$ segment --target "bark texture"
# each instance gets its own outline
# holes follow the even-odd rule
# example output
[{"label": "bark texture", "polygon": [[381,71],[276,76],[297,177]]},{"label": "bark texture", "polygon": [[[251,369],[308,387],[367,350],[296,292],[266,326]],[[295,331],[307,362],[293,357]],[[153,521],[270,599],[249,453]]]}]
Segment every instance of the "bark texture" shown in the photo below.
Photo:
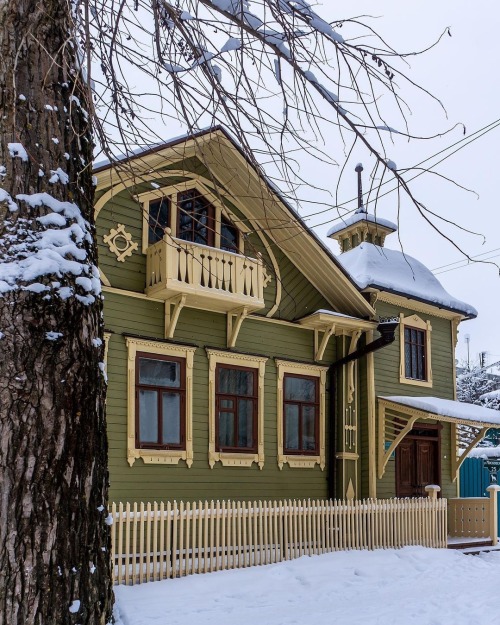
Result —
[{"label": "bark texture", "polygon": [[[0,625],[29,625],[104,624],[111,621],[112,600],[109,527],[107,523],[107,449],[104,409],[102,318],[100,296],[89,292],[90,266],[98,266],[93,224],[92,137],[88,114],[90,94],[79,77],[69,0],[0,0]],[[2,267],[14,267],[34,253],[40,237],[51,225],[38,218],[53,214],[51,202],[42,199],[34,206],[32,194],[47,193],[55,200],[77,204],[91,234],[79,242],[77,232],[73,237],[78,253],[57,251],[67,261],[79,261],[84,269],[82,275],[51,267],[32,280],[26,272],[2,292]],[[78,220],[66,215],[66,226],[54,224],[54,230],[75,226]],[[28,155],[25,161],[15,145],[20,143]],[[31,199],[18,198],[21,193],[31,195]]]}]

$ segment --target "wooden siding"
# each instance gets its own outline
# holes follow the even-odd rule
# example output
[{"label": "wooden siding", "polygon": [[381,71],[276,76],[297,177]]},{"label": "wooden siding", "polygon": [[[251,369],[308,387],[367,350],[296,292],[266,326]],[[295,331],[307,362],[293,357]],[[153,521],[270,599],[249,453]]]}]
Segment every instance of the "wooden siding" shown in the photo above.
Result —
[{"label": "wooden siding", "polygon": [[[117,193],[100,211],[97,221],[97,235],[99,246],[99,266],[113,287],[143,293],[145,288],[146,274],[146,255],[142,253],[142,236],[143,218],[140,204],[135,200],[134,196],[152,189],[150,183],[143,183]],[[275,305],[277,284],[272,261],[269,254],[270,248],[278,264],[281,276],[281,300],[275,317],[287,320],[296,319],[321,309],[327,309],[331,307],[325,299],[309,282],[285,254],[274,245],[266,234],[251,233],[245,240],[245,253],[252,257],[260,254],[269,275],[273,277],[264,291],[265,307],[260,313],[265,314]],[[138,244],[138,249],[123,262],[117,262],[116,257],[103,242],[103,237],[107,235],[111,228],[116,228],[117,224],[123,224],[127,232],[132,235],[132,240]],[[185,162],[172,165],[170,169],[181,169],[201,175],[206,175],[206,168],[194,157]],[[255,229],[244,214],[225,197],[222,203],[251,230]],[[165,178],[156,179],[156,184],[167,186],[187,180],[186,178],[168,176],[168,169],[165,169]],[[213,187],[209,177],[203,180],[208,188]],[[261,236],[265,239],[267,245],[262,241]]]},{"label": "wooden siding", "polygon": [[[250,467],[223,467],[218,462],[212,470],[208,464],[208,361],[204,346],[224,348],[226,339],[226,315],[184,308],[181,313],[174,340],[199,345],[194,358],[193,429],[194,463],[189,470],[183,461],[174,466],[145,464],[139,458],[131,468],[126,461],[127,413],[127,355],[123,332],[160,339],[163,335],[163,304],[112,293],[106,293],[105,300],[106,329],[112,331],[108,354],[108,390],[107,411],[109,440],[110,498],[114,500],[142,501],[169,500],[227,499],[246,500],[256,498],[325,498],[327,493],[327,474],[317,466],[313,469],[290,469],[286,464],[281,471],[277,465],[276,399],[277,387],[275,356],[311,362],[313,353],[313,332],[257,319],[245,319],[238,338],[237,350],[267,355],[265,382],[265,465],[261,472],[255,464]],[[335,359],[333,340],[325,355],[327,362]]]},{"label": "wooden siding", "polygon": [[[377,302],[376,307],[378,317],[387,317],[398,316],[401,311],[406,317],[415,314],[425,320],[429,319],[432,325],[431,342],[431,363],[433,375],[433,386],[429,388],[399,383],[400,352],[399,331],[396,331],[396,339],[394,343],[375,353],[375,381],[376,395],[387,396],[395,395],[430,396],[453,399],[454,395],[453,359],[454,353],[452,342],[451,322],[443,318],[435,317],[409,309],[400,309],[390,304]],[[448,498],[457,497],[457,484],[451,480],[451,424],[443,423],[441,434],[441,478],[442,496]],[[391,459],[387,464],[383,480],[377,480],[377,497],[395,497],[395,460]],[[367,457],[367,447],[363,447],[363,457]]]}]

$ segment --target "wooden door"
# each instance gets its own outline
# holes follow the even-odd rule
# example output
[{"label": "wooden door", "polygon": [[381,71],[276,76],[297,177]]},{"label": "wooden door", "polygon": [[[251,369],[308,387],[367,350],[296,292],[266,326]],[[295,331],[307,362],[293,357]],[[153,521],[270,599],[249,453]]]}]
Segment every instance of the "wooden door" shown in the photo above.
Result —
[{"label": "wooden door", "polygon": [[398,497],[410,497],[414,496],[413,492],[415,480],[414,475],[415,471],[414,467],[415,463],[414,444],[413,440],[405,438],[400,444],[397,449],[396,470],[396,493]]},{"label": "wooden door", "polygon": [[400,443],[396,451],[396,497],[422,497],[426,496],[425,486],[432,484],[440,484],[439,465],[439,442],[437,438],[413,436],[409,435]]}]

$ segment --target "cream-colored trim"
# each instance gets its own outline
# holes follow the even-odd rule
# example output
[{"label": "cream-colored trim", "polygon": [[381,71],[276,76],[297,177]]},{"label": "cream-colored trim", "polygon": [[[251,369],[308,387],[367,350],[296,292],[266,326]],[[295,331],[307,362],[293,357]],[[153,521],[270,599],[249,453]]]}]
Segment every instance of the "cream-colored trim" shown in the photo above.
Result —
[{"label": "cream-colored trim", "polygon": [[[193,402],[192,398],[193,386],[193,365],[194,353],[197,348],[183,345],[171,344],[151,340],[126,337],[126,342],[128,350],[128,381],[127,458],[129,465],[132,466],[137,458],[141,458],[145,464],[166,464],[171,465],[178,464],[181,459],[186,461],[187,467],[191,467],[193,460]],[[185,358],[186,362],[185,370],[186,374],[185,428],[186,450],[142,450],[135,447],[136,432],[135,397],[136,363],[136,354],[141,351],[156,354]]]},{"label": "cream-colored trim", "polygon": [[103,237],[103,242],[108,245],[110,252],[114,254],[119,262],[124,262],[127,257],[132,255],[133,252],[138,249],[138,244],[132,240],[132,234],[126,231],[124,224],[117,224],[117,228],[111,228],[108,234]]},{"label": "cream-colored trim", "polygon": [[[213,468],[216,462],[220,462],[224,466],[251,466],[255,461],[261,470],[264,465],[264,390],[265,364],[269,358],[233,352],[226,352],[208,348],[206,350],[209,360],[209,444],[208,459],[210,468]],[[258,441],[257,454],[252,454],[233,452],[229,453],[216,451],[216,364],[224,364],[258,369],[258,431],[257,435]]]},{"label": "cream-colored trim", "polygon": [[238,335],[242,324],[244,319],[248,317],[248,307],[245,306],[235,310],[227,312],[227,347],[231,348],[235,347]]},{"label": "cream-colored trim", "polygon": [[[431,337],[432,327],[429,320],[425,321],[415,314],[407,317],[405,317],[404,313],[400,313],[400,383],[416,386],[425,387],[433,387],[432,366]],[[410,327],[420,329],[425,331],[426,343],[426,352],[425,356],[426,366],[426,380],[420,380],[410,379],[405,377],[405,337],[404,335],[405,327]]]},{"label": "cream-colored trim", "polygon": [[298,320],[299,324],[312,329],[317,329],[321,330],[334,324],[336,328],[336,335],[350,335],[353,330],[367,331],[376,329],[378,322],[358,318],[350,316],[330,314],[329,312],[316,311],[316,312],[306,316]]},{"label": "cream-colored trim", "polygon": [[172,339],[174,335],[177,323],[179,319],[180,313],[186,302],[186,294],[182,294],[165,301],[165,338]]},{"label": "cream-colored trim", "polygon": [[[313,468],[316,464],[320,465],[321,470],[324,470],[326,462],[325,439],[326,439],[325,428],[326,384],[326,375],[329,367],[320,366],[312,364],[300,363],[276,359],[276,364],[278,373],[277,418],[278,460],[278,465],[281,470],[286,462],[292,468]],[[315,456],[303,455],[285,455],[283,435],[284,427],[283,401],[284,385],[284,375],[287,373],[301,375],[318,377],[320,382],[319,397],[319,455]]]},{"label": "cream-colored trim", "polygon": [[[108,359],[109,343],[112,333],[108,332],[104,332],[104,352],[103,356],[104,370],[104,377],[107,384],[108,382]],[[106,403],[107,401],[107,396],[106,398]]]},{"label": "cream-colored trim", "polygon": [[[404,437],[412,428],[416,421],[427,420],[452,423],[451,456],[450,468],[451,480],[455,480],[461,464],[469,452],[485,435],[489,428],[495,427],[496,424],[463,418],[441,415],[411,407],[391,400],[378,397],[379,411],[378,460],[378,479],[382,478],[389,458]],[[461,439],[459,425],[466,426],[465,431],[466,437]],[[460,454],[459,439],[463,440],[465,445],[464,451]]]},{"label": "cream-colored trim", "polygon": [[[458,477],[460,468],[463,463],[472,449],[476,447],[484,438],[490,428],[489,427],[475,428],[474,432],[475,432],[465,449],[460,449],[458,444],[459,434],[459,426],[452,424],[452,440],[451,442],[452,446],[451,461],[452,459],[451,474],[452,481],[455,481]],[[454,446],[454,453],[453,454],[453,448]]]},{"label": "cream-colored trim", "polygon": [[[376,498],[377,485],[376,460],[376,410],[374,354],[372,352],[367,355],[367,420],[368,442],[368,496],[371,498]],[[373,341],[374,331],[369,331],[366,335],[366,339],[367,345]]]},{"label": "cream-colored trim", "polygon": [[[268,236],[288,257],[292,263],[300,266],[304,274],[329,302],[340,302],[346,312],[356,316],[374,315],[373,309],[347,277],[327,254],[317,239],[309,235],[302,223],[291,218],[290,210],[284,206],[282,198],[271,189],[244,157],[238,148],[222,130],[215,130],[189,139],[135,156],[131,162],[122,163],[96,172],[99,192],[116,184],[113,192],[118,193],[128,181],[128,186],[135,181],[146,181],[150,172],[158,168],[172,165],[192,156],[197,156],[209,171],[215,180],[232,193],[231,197],[244,197],[246,210],[259,225],[259,230],[266,230]],[[293,238],[293,246],[287,245]]]},{"label": "cream-colored trim", "polygon": [[100,279],[103,286],[103,287],[106,286],[110,287],[111,285],[110,281],[109,280],[104,273],[101,268],[97,269],[99,270]]},{"label": "cream-colored trim", "polygon": [[151,302],[156,302],[164,304],[165,300],[160,299],[147,296],[145,293],[131,291],[115,287],[109,286],[103,286],[102,290],[105,292],[114,293],[126,297],[130,297],[134,298],[147,300]]},{"label": "cream-colored trim", "polygon": [[378,295],[377,300],[386,303],[393,304],[399,308],[406,308],[421,313],[441,318],[462,320],[467,318],[459,313],[451,311],[406,297],[382,291],[367,289],[367,292],[372,292]]},{"label": "cream-colored trim", "polygon": [[355,452],[347,452],[343,451],[345,452],[337,452],[335,455],[336,459],[343,460],[353,460],[357,461],[359,458],[359,454]]}]

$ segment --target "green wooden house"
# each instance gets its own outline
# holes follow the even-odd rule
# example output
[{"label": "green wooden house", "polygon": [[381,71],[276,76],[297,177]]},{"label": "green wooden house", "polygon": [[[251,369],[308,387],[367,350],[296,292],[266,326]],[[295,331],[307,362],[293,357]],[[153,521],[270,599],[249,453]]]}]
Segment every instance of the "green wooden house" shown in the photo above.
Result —
[{"label": "green wooden house", "polygon": [[397,226],[366,213],[361,205],[353,217],[332,229],[329,235],[339,241],[342,253],[337,259],[275,190],[256,170],[225,131],[218,128],[151,148],[114,166],[97,166],[96,220],[104,298],[108,387],[107,407],[111,500],[119,501],[323,498],[419,496],[427,483],[439,484],[446,496],[456,496],[459,448],[476,442],[492,424],[487,413],[469,418],[455,410],[454,355],[458,323],[477,314],[472,307],[448,295],[428,270],[412,258],[405,266],[400,253],[384,248],[384,240]]}]

